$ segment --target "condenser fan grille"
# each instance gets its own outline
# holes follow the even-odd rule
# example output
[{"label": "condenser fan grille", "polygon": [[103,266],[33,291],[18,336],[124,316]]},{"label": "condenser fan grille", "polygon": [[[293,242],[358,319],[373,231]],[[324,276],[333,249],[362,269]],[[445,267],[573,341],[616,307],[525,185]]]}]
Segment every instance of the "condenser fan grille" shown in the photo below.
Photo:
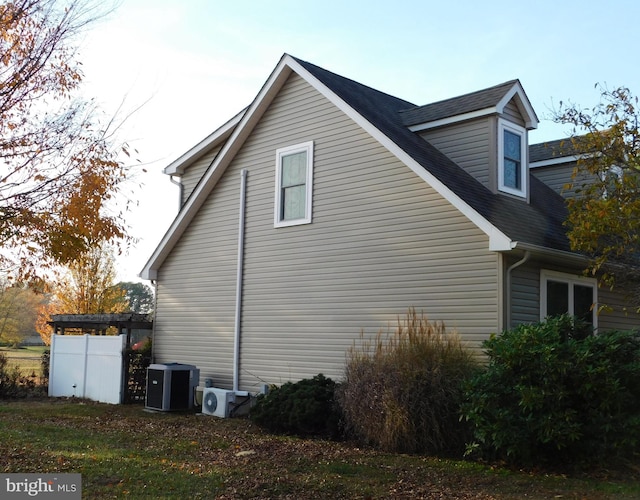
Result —
[{"label": "condenser fan grille", "polygon": [[231,406],[235,401],[235,391],[219,388],[204,388],[202,400],[202,413],[224,418],[229,416],[229,413]]},{"label": "condenser fan grille", "polygon": [[218,402],[216,394],[212,391],[210,392],[208,392],[208,393],[204,399],[204,403],[205,407],[210,413],[214,413],[216,411],[218,404]]}]

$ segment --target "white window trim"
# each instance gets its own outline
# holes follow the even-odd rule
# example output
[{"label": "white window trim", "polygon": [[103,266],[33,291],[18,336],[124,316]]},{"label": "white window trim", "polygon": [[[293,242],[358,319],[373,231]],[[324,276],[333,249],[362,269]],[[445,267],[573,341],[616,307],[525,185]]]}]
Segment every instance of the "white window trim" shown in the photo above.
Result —
[{"label": "white window trim", "polygon": [[[274,217],[274,227],[285,227],[297,225],[308,224],[312,222],[312,204],[313,182],[313,160],[314,144],[313,140],[308,142],[302,143],[277,149],[276,154],[275,198]],[[305,216],[298,219],[285,220],[281,218],[281,207],[282,199],[281,195],[282,161],[282,157],[304,151],[306,152],[307,164],[306,175]]]},{"label": "white window trim", "polygon": [[592,312],[593,326],[594,330],[597,329],[597,324],[598,316],[597,312],[598,306],[598,288],[596,279],[559,272],[542,269],[540,275],[540,321],[544,320],[547,316],[547,281],[554,281],[567,283],[569,291],[569,307],[573,308],[574,304],[573,289],[573,285],[577,284],[585,286],[590,286],[593,288],[594,306]]},{"label": "white window trim", "polygon": [[[504,120],[499,118],[498,127],[498,187],[500,191],[517,196],[526,198],[528,190],[528,146],[527,133],[526,129],[513,123]],[[521,136],[521,190],[515,189],[504,184],[504,132],[505,130]]]}]

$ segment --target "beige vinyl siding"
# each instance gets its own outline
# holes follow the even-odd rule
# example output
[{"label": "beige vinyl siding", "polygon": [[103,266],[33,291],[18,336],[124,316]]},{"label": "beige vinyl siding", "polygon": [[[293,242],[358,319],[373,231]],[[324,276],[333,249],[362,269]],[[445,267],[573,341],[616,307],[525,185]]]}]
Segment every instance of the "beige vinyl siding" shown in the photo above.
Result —
[{"label": "beige vinyl siding", "polygon": [[[578,269],[568,269],[547,263],[531,261],[526,264],[515,269],[512,273],[512,327],[525,323],[534,323],[540,321],[540,274],[542,269],[555,271],[581,277],[582,271]],[[600,331],[615,329],[625,330],[632,329],[640,329],[640,315],[626,309],[624,298],[620,293],[611,291],[605,287],[598,287],[598,302],[599,306],[607,305],[607,308],[603,308],[598,315],[598,327]],[[513,264],[516,260],[510,259],[507,265]]]},{"label": "beige vinyl siding", "polygon": [[207,153],[189,166],[185,171],[181,178],[182,188],[182,197],[183,203],[187,200],[206,171],[220,150],[222,145],[220,145]]},{"label": "beige vinyl siding", "polygon": [[[159,357],[168,361],[174,351],[201,369],[201,378],[213,377],[216,385],[230,387],[233,332],[235,257],[240,170],[248,170],[240,379],[241,389],[256,391],[262,383],[280,383],[320,374],[341,379],[347,350],[360,335],[373,336],[395,322],[411,306],[460,333],[463,339],[476,348],[498,325],[498,255],[488,250],[488,237],[325,98],[294,74],[278,95],[223,176],[219,184],[159,275],[157,331],[160,337],[156,346]],[[314,140],[313,223],[274,229],[275,149]],[[195,300],[202,315],[180,313],[180,301]],[[172,303],[173,312],[166,311],[167,303]],[[174,320],[178,313],[183,321]]]},{"label": "beige vinyl siding", "polygon": [[495,163],[490,160],[491,127],[495,126],[495,122],[487,118],[480,119],[421,132],[420,135],[488,188],[491,189],[490,170],[490,164]]},{"label": "beige vinyl siding", "polygon": [[566,184],[572,183],[572,176],[575,165],[575,162],[563,164],[539,167],[530,169],[530,172],[537,178],[546,184],[559,194],[567,198],[575,196],[575,193],[573,189],[565,189]]},{"label": "beige vinyl siding", "polygon": [[[574,160],[563,164],[556,165],[537,167],[531,169],[531,173],[558,193],[566,198],[571,198],[576,196],[576,190],[591,183],[595,177],[591,176],[583,171],[579,173],[574,180],[573,175],[577,164]],[[571,186],[567,189],[567,185]]]},{"label": "beige vinyl siding", "polygon": [[233,339],[236,275],[238,214],[238,192],[236,180],[229,176],[223,178],[192,222],[159,271],[157,283],[157,305],[155,321],[154,354],[157,362],[177,362],[196,365],[201,371],[202,377],[213,377],[218,386],[232,386]]},{"label": "beige vinyl siding", "polygon": [[611,290],[605,287],[601,287],[598,292],[599,296],[599,304],[609,306],[600,313],[598,327],[602,330],[636,330],[640,331],[640,315],[631,308],[627,307],[622,294]]},{"label": "beige vinyl siding", "polygon": [[522,127],[525,127],[525,123],[523,118],[517,105],[513,99],[504,107],[502,116],[506,119]]},{"label": "beige vinyl siding", "polygon": [[[538,265],[526,264],[514,269],[511,273],[511,289],[512,297],[511,328],[520,324],[538,322],[540,318],[540,269]],[[509,259],[508,266],[512,265],[520,259]]]}]

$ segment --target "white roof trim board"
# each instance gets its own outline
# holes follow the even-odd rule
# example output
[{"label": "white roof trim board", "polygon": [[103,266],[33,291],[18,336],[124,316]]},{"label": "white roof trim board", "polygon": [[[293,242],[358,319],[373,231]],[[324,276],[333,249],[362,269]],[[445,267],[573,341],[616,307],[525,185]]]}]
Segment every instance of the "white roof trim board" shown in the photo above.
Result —
[{"label": "white roof trim board", "polygon": [[512,88],[505,95],[496,106],[499,113],[503,113],[504,109],[511,100],[516,96],[516,102],[524,118],[526,118],[525,123],[525,127],[528,129],[536,129],[539,122],[533,109],[520,83],[521,82],[516,82]]},{"label": "white roof trim board", "polygon": [[572,162],[576,162],[581,159],[589,157],[589,155],[585,154],[581,154],[577,155],[573,155],[561,156],[549,159],[532,162],[529,163],[529,169],[535,168],[564,164]]},{"label": "white roof trim board", "polygon": [[417,132],[440,127],[485,116],[493,115],[498,113],[497,107],[491,107],[475,111],[460,114],[449,117],[423,123],[407,127],[413,132]]}]

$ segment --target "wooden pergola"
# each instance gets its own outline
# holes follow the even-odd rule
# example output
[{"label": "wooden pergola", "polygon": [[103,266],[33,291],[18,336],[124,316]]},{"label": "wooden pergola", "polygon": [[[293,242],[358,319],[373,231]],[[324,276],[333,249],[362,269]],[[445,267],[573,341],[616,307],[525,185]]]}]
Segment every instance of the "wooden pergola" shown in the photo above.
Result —
[{"label": "wooden pergola", "polygon": [[128,313],[121,314],[62,314],[52,315],[51,319],[48,323],[53,327],[55,334],[65,335],[66,330],[80,330],[84,333],[91,332],[95,335],[106,335],[108,328],[117,328],[118,335],[126,333],[127,337],[127,346],[130,345],[132,330],[153,330],[153,322],[150,314]]}]

